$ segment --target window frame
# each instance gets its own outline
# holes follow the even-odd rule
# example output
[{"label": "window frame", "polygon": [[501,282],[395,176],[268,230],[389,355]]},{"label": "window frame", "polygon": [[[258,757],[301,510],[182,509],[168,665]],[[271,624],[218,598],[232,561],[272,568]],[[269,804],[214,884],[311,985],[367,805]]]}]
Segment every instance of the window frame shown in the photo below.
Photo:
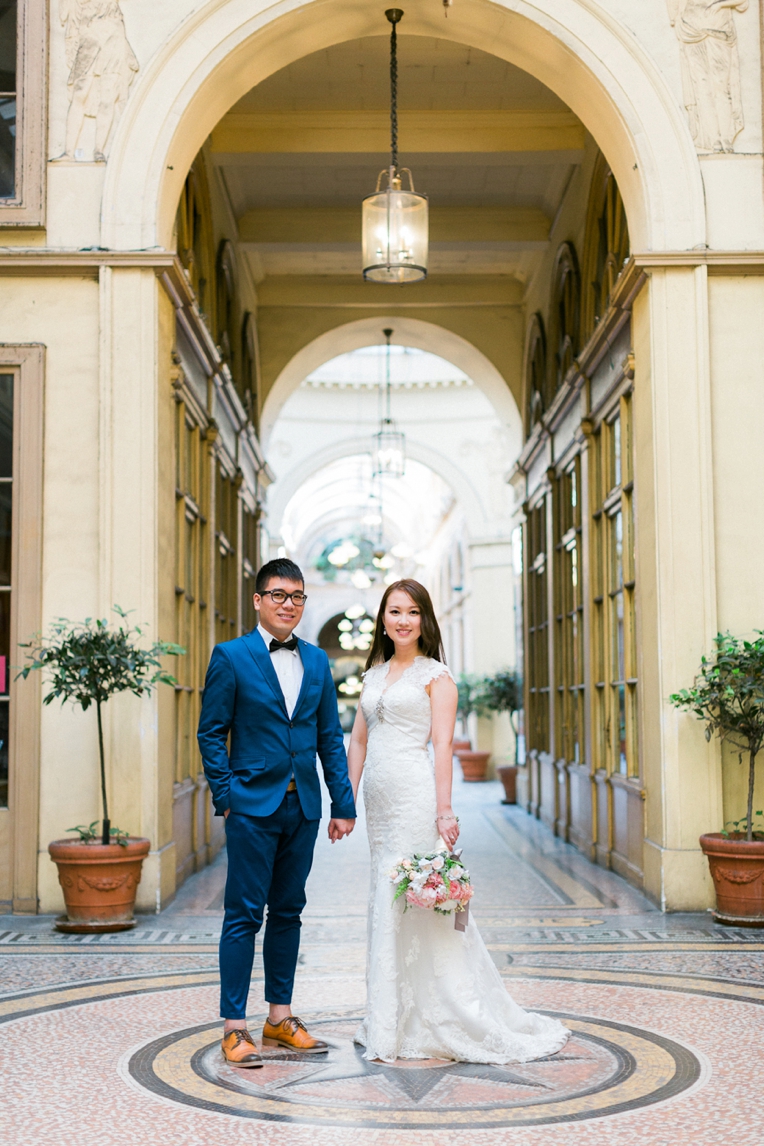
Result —
[{"label": "window frame", "polygon": [[[11,585],[19,587],[12,594],[10,644],[12,655],[19,642],[40,631],[42,622],[42,573],[44,380],[45,348],[41,345],[0,345],[0,371],[14,374],[13,514],[14,528],[11,576]],[[12,906],[14,912],[33,914],[37,912],[37,876],[39,820],[41,674],[34,673],[25,681],[15,680],[12,672],[10,683],[9,764],[9,801],[2,813],[10,818],[9,848]]]},{"label": "window frame", "polygon": [[40,0],[18,0],[17,24],[16,131],[15,197],[0,200],[0,227],[40,227],[45,225],[46,181],[46,107],[48,22],[47,5]]}]

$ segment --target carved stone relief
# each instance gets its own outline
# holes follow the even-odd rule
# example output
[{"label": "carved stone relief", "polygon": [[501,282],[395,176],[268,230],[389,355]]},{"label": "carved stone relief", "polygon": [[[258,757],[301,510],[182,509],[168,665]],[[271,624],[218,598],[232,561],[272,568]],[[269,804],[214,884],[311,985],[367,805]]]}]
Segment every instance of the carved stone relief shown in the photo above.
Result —
[{"label": "carved stone relief", "polygon": [[744,126],[740,81],[740,68],[734,13],[747,11],[749,0],[667,0],[670,18],[680,44],[683,98],[695,144],[699,151],[731,152],[735,138]]},{"label": "carved stone relief", "polygon": [[86,117],[95,120],[94,162],[104,162],[110,139],[127,100],[128,91],[139,65],[128,41],[119,0],[60,0],[60,20],[64,27],[70,104],[67,118],[65,151],[61,158],[84,159],[78,147]]}]

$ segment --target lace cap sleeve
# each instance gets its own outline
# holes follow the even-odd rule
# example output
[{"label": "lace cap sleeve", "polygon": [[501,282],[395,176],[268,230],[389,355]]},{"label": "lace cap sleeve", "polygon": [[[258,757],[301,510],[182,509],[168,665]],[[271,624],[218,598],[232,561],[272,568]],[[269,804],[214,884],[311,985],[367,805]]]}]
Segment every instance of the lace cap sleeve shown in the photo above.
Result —
[{"label": "lace cap sleeve", "polygon": [[455,678],[447,665],[437,660],[428,658],[423,658],[423,667],[421,671],[421,683],[426,686],[435,680],[445,675],[455,682]]}]

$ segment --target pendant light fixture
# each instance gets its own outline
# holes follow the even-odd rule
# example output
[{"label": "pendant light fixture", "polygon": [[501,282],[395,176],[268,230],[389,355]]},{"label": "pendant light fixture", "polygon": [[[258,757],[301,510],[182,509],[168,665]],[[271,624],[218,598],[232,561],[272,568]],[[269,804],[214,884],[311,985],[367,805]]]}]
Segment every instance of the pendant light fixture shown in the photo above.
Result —
[{"label": "pendant light fixture", "polygon": [[373,477],[384,475],[395,477],[403,477],[405,470],[405,435],[397,427],[391,416],[390,342],[393,330],[388,328],[383,331],[386,341],[385,414],[380,423],[380,430],[374,435],[373,456]]},{"label": "pendant light fixture", "polygon": [[[384,13],[392,26],[390,48],[391,111],[391,151],[390,166],[380,172],[375,192],[364,199],[362,206],[362,232],[363,276],[368,281],[400,284],[426,279],[428,258],[428,196],[415,192],[410,169],[398,167],[397,87],[397,39],[396,26],[405,13],[399,9],[389,9]],[[409,190],[403,190],[403,174],[408,176]]]}]

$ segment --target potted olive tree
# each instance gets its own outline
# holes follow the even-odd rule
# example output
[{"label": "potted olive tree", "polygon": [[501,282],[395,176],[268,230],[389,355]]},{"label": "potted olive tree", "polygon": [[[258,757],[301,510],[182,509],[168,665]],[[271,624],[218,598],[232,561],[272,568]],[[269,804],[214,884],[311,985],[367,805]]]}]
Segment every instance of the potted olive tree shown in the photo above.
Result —
[{"label": "potted olive tree", "polygon": [[515,764],[496,767],[496,772],[504,787],[506,797],[502,802],[506,804],[516,804],[517,758],[517,732],[512,719],[522,706],[522,685],[518,674],[513,670],[507,668],[498,670],[495,674],[483,677],[476,690],[475,701],[476,711],[480,716],[507,712],[515,743]]},{"label": "potted olive tree", "polygon": [[473,710],[471,701],[472,689],[471,682],[473,678],[461,673],[457,680],[457,715],[460,719],[463,734],[461,738],[455,738],[453,742],[453,749],[455,754],[461,751],[471,751],[472,746],[470,739],[466,736],[468,718]]},{"label": "potted olive tree", "polygon": [[763,815],[761,810],[753,811],[757,758],[764,744],[764,632],[759,632],[753,641],[738,639],[727,633],[716,635],[714,656],[702,659],[700,671],[692,687],[671,695],[670,703],[691,713],[704,722],[706,740],[715,734],[738,751],[740,763],[747,754],[748,772],[746,816],[726,824],[722,832],[703,834],[699,842],[708,859],[717,897],[716,920],[735,925],[764,926],[764,823],[757,827],[753,821]]},{"label": "potted olive tree", "polygon": [[88,709],[92,704],[96,708],[103,818],[99,834],[96,821],[67,830],[78,833],[78,840],[56,840],[49,845],[50,856],[57,864],[68,915],[55,924],[62,931],[117,931],[134,927],[133,912],[137,886],[140,881],[142,863],[150,848],[149,839],[136,838],[111,825],[107,796],[102,717],[102,706],[116,693],[128,691],[138,696],[149,693],[156,683],[176,684],[174,677],[161,668],[160,656],[184,654],[185,650],[174,644],[160,641],[141,649],[142,628],[126,624],[127,613],[115,606],[119,621],[111,628],[106,620],[88,618],[82,623],[72,623],[62,618],[52,624],[48,637],[38,637],[22,645],[29,662],[18,674],[25,679],[34,670],[47,670],[50,687],[42,702],[48,705],[56,699]]},{"label": "potted olive tree", "polygon": [[[454,750],[460,764],[465,782],[480,782],[486,780],[490,752],[473,750],[470,741],[455,742]],[[478,712],[478,700],[483,678],[470,674],[460,674],[457,684],[458,694],[457,710],[464,724],[471,714]]]}]

